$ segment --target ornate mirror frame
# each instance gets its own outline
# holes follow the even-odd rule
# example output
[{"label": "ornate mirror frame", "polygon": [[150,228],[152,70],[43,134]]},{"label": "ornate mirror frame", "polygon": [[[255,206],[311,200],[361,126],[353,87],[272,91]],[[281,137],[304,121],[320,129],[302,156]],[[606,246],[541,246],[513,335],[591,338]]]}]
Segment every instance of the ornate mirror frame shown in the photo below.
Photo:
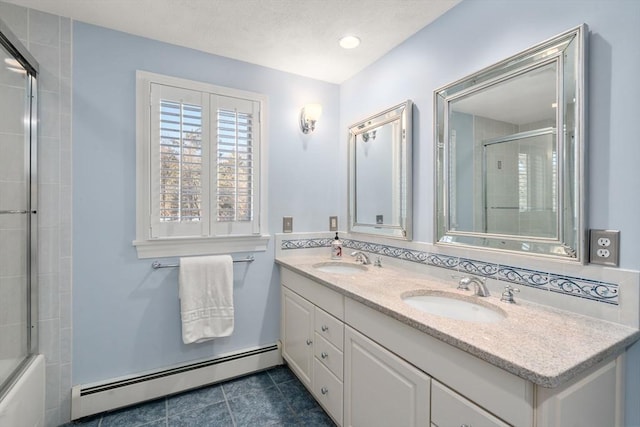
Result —
[{"label": "ornate mirror frame", "polygon": [[[410,241],[412,237],[412,102],[408,100],[358,122],[349,127],[349,159],[348,220],[349,232],[380,236]],[[387,156],[374,158],[372,149],[367,161],[383,161],[375,164],[366,164],[362,153],[373,146],[384,147],[389,151]],[[371,212],[367,212],[361,201],[374,199],[381,209]],[[367,180],[361,179],[365,174],[365,165],[370,172]],[[388,195],[383,187],[389,187]],[[383,210],[388,214],[382,215]],[[363,195],[369,199],[362,199]]]},{"label": "ornate mirror frame", "polygon": [[[469,247],[547,257],[576,262],[584,262],[586,250],[584,165],[585,159],[585,77],[587,26],[583,24],[502,61],[436,90],[434,95],[435,169],[435,243],[442,246]],[[524,230],[497,233],[487,232],[488,226],[473,226],[460,229],[455,222],[456,210],[464,207],[456,205],[456,191],[469,191],[475,200],[485,200],[479,208],[474,200],[471,209],[482,210],[487,217],[486,189],[483,184],[470,189],[456,186],[455,168],[461,168],[459,160],[455,160],[456,144],[463,144],[456,140],[456,132],[450,128],[453,121],[453,104],[457,101],[486,94],[518,77],[532,75],[543,67],[551,68],[556,74],[555,85],[555,129],[545,129],[555,143],[553,183],[555,221],[548,236],[538,233],[516,234]],[[467,167],[474,168],[472,174],[476,182],[487,180],[486,171],[478,165],[483,163],[476,161]],[[509,104],[510,109],[526,104],[531,100],[521,93],[520,100]],[[488,103],[476,108],[473,118],[478,117]],[[472,151],[477,149],[479,136],[474,136]],[[529,137],[526,132],[521,132],[522,137]]]}]

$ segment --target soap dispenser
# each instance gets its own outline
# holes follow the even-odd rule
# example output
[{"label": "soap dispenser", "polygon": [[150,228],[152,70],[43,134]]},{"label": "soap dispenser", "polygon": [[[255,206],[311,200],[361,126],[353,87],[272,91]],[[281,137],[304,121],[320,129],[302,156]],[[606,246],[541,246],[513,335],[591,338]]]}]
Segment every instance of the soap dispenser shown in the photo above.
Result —
[{"label": "soap dispenser", "polygon": [[332,241],[331,246],[331,259],[338,259],[336,260],[342,259],[342,243],[339,238],[338,236],[338,232],[336,232],[335,239]]}]

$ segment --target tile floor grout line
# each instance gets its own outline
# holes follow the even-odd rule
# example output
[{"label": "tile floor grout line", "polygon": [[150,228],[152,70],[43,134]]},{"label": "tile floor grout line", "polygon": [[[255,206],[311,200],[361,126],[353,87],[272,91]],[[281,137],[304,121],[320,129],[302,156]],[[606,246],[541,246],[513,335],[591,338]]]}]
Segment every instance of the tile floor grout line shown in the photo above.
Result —
[{"label": "tile floor grout line", "polygon": [[230,415],[233,427],[237,427],[237,423],[233,412],[231,409],[230,405],[229,400],[222,384],[221,383],[220,387],[222,391],[224,399],[224,401],[227,407],[227,409]]},{"label": "tile floor grout line", "polygon": [[165,396],[164,398],[165,404],[165,427],[168,427],[169,423],[169,402],[168,404],[169,398]]}]

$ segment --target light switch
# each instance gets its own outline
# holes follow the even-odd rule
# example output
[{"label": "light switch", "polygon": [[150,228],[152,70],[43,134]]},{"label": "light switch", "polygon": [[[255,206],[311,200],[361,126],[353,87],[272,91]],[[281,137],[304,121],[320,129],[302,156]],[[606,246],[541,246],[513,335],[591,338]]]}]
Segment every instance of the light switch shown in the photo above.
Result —
[{"label": "light switch", "polygon": [[283,217],[283,233],[292,233],[293,229],[293,217],[288,216],[284,216],[286,217]]},{"label": "light switch", "polygon": [[329,231],[338,231],[338,217],[336,216],[330,216],[329,221]]}]

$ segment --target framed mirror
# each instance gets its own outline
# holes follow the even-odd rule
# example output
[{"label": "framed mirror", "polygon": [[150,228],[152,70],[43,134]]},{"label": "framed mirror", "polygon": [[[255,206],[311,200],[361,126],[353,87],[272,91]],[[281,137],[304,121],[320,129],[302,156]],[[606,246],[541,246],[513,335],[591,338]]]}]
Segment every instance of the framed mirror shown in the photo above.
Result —
[{"label": "framed mirror", "polygon": [[436,189],[436,243],[442,245],[467,246],[553,257],[567,260],[583,262],[585,250],[584,211],[584,76],[587,27],[582,25],[505,60],[435,91]]},{"label": "framed mirror", "polygon": [[411,240],[412,234],[411,222],[412,202],[411,192],[412,176],[411,161],[412,149],[412,102],[408,100],[354,124],[349,129],[349,200],[348,223],[350,232],[382,236],[406,240]]}]

